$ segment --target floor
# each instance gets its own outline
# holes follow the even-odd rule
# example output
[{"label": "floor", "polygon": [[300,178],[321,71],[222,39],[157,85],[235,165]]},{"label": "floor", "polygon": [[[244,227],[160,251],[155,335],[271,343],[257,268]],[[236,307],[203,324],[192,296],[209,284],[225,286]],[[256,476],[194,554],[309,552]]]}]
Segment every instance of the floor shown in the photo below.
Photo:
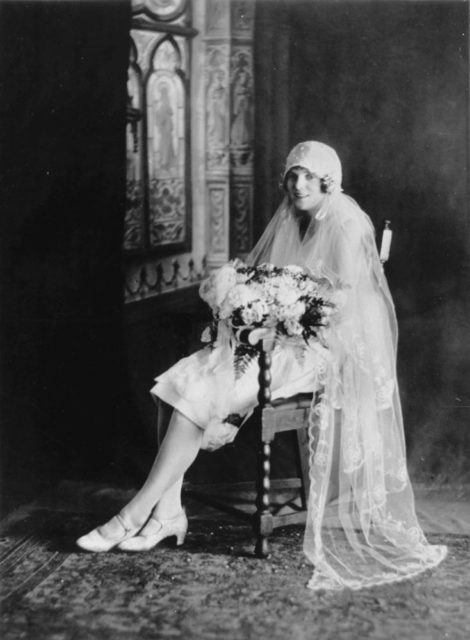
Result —
[{"label": "floor", "polygon": [[64,483],[59,489],[41,500],[13,512],[4,524],[0,544],[0,575],[1,637],[5,640],[24,638],[38,640],[121,640],[173,638],[193,640],[291,640],[335,639],[467,640],[470,627],[470,509],[467,492],[457,490],[417,491],[417,509],[429,540],[449,545],[449,557],[437,568],[409,581],[355,592],[315,594],[304,587],[312,570],[301,552],[302,526],[276,530],[272,543],[272,556],[266,561],[252,557],[253,542],[250,527],[189,502],[190,530],[184,547],[177,549],[164,545],[146,554],[128,555],[115,552],[100,555],[81,553],[73,545],[74,538],[97,522],[97,514],[110,513],[128,497],[128,492],[111,487]]}]

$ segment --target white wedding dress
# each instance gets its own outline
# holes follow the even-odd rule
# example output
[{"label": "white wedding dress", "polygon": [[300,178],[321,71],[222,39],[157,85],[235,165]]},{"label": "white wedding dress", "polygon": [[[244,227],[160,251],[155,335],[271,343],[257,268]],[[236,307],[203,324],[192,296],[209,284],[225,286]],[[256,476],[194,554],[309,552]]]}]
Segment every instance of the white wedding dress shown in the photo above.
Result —
[{"label": "white wedding dress", "polygon": [[[296,214],[285,199],[249,257],[249,264],[268,262],[280,267],[294,263],[329,281],[342,295],[343,303],[338,320],[327,329],[325,335],[327,350],[312,342],[302,363],[296,358],[294,349],[285,344],[274,353],[273,382],[274,398],[304,391],[314,392],[309,422],[311,487],[304,550],[315,568],[309,587],[314,590],[364,587],[408,578],[436,565],[446,556],[446,547],[428,544],[416,518],[412,488],[407,471],[404,433],[396,372],[397,328],[394,307],[377,251],[372,223],[354,200],[337,190],[325,197],[320,209],[301,239]],[[247,413],[256,405],[257,385],[257,368],[254,362],[242,377],[235,381],[232,354],[226,340],[213,350],[205,349],[181,361],[158,378],[152,393],[176,407],[206,431],[204,446],[214,448],[233,439],[236,430],[223,421],[229,413]],[[294,157],[292,165],[308,166],[310,144],[315,153],[317,143],[305,143],[298,153],[303,162]]]}]

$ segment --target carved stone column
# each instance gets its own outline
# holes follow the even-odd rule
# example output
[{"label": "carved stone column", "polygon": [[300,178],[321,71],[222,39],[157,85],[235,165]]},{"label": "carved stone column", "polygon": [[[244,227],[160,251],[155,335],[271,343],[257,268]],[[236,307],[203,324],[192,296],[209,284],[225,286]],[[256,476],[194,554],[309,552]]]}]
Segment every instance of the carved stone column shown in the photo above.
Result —
[{"label": "carved stone column", "polygon": [[208,246],[207,263],[209,268],[215,268],[226,262],[230,257],[247,255],[252,243],[253,156],[254,101],[253,54],[254,3],[247,0],[206,0],[205,51],[206,70],[205,85],[206,108],[205,133],[206,146],[205,163],[208,217]]}]

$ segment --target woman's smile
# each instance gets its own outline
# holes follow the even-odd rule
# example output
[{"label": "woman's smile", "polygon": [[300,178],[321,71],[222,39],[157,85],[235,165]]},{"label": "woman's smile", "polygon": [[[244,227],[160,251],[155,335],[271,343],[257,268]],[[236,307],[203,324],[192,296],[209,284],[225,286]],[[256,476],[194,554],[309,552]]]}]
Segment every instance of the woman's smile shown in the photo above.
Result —
[{"label": "woman's smile", "polygon": [[287,173],[285,185],[290,200],[299,211],[311,211],[315,210],[323,199],[324,195],[321,189],[319,177],[302,167],[294,167]]}]

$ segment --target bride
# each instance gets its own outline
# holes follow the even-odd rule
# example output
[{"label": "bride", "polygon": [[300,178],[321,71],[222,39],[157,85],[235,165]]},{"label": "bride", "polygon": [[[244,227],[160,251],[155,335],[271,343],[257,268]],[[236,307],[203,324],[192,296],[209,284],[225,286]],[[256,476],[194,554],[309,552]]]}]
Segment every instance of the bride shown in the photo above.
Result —
[{"label": "bride", "polygon": [[[326,278],[342,300],[339,314],[324,333],[326,348],[311,340],[300,362],[287,340],[275,349],[273,357],[273,398],[309,391],[315,392],[309,419],[311,489],[303,550],[315,568],[308,586],[312,589],[359,588],[408,578],[436,565],[446,556],[446,547],[428,544],[415,515],[413,492],[407,471],[403,425],[396,375],[397,328],[394,307],[377,252],[372,223],[356,202],[341,192],[342,170],[336,151],[321,142],[309,141],[297,144],[287,157],[283,181],[285,198],[246,262],[252,265],[268,262],[280,267],[295,263],[316,277]],[[175,536],[178,545],[183,543],[189,525],[181,503],[182,478],[201,448],[213,450],[234,439],[238,428],[230,422],[234,414],[247,417],[256,405],[257,375],[255,363],[240,378],[234,376],[231,346],[220,336],[214,349],[205,348],[182,360],[158,377],[151,393],[174,407],[169,426],[144,485],[114,518],[76,540],[81,549],[98,552],[116,547],[126,552],[149,550],[166,537]]]}]

